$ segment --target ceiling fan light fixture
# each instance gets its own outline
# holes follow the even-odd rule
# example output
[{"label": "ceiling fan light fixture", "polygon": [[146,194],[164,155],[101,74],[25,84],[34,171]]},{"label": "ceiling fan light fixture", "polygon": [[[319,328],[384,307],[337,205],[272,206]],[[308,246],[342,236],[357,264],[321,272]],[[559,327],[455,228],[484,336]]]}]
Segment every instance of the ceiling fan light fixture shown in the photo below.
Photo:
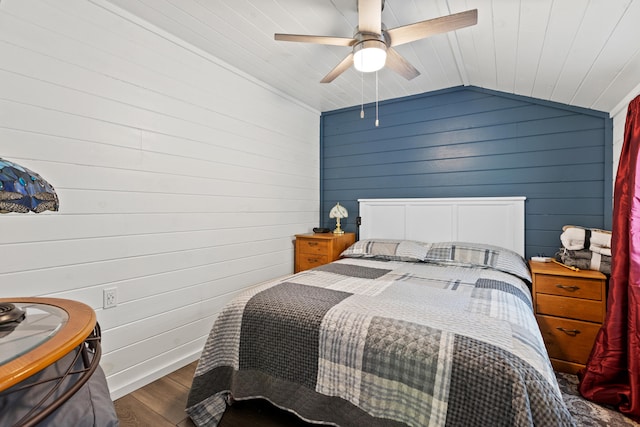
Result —
[{"label": "ceiling fan light fixture", "polygon": [[354,67],[361,72],[374,72],[380,70],[385,66],[387,55],[387,48],[386,44],[378,40],[365,40],[355,45],[353,50],[354,56]]}]

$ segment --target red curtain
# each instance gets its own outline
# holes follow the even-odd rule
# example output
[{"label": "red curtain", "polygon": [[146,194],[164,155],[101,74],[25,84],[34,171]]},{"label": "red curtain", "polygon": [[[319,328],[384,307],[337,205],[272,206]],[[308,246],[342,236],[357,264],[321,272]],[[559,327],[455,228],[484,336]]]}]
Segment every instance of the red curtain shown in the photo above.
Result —
[{"label": "red curtain", "polygon": [[640,95],[629,104],[625,126],[624,140],[615,182],[612,233],[612,254],[606,317],[604,323],[597,336],[595,344],[585,368],[580,374],[579,392],[586,398],[595,402],[613,405],[621,412],[640,422],[640,220],[640,180],[638,156],[640,152]]}]

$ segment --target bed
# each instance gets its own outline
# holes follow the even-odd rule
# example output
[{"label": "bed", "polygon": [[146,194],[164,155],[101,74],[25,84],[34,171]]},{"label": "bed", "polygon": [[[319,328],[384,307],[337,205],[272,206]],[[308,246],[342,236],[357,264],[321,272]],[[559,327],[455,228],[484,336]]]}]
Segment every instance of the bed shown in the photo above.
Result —
[{"label": "bed", "polygon": [[187,413],[198,426],[216,426],[230,403],[260,397],[304,420],[339,426],[493,426],[574,425],[565,406],[532,311],[529,270],[524,260],[524,198],[360,200],[361,239],[343,253],[342,260],[258,285],[230,302],[215,322],[196,369],[187,404]]}]

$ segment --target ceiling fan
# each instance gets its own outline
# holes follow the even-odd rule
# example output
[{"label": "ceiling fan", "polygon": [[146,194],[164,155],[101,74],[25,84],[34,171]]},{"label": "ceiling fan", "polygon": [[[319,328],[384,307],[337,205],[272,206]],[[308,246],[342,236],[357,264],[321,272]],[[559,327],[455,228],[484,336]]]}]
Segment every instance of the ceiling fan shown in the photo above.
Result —
[{"label": "ceiling fan", "polygon": [[386,29],[381,20],[382,11],[384,7],[384,0],[358,0],[358,25],[355,30],[352,38],[325,36],[288,34],[275,33],[275,40],[313,43],[320,44],[352,47],[352,52],[322,79],[321,83],[329,83],[353,65],[359,71],[368,72],[377,71],[386,65],[394,71],[409,80],[418,76],[420,72],[396,51],[393,47],[414,41],[434,35],[451,31],[477,24],[477,9],[440,17],[390,29]]}]

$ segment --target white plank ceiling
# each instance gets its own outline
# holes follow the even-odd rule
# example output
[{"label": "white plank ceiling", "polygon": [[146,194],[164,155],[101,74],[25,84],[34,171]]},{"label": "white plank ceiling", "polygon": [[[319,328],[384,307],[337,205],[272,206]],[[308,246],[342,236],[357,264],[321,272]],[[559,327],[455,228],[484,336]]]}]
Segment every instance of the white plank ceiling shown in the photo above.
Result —
[{"label": "white plank ceiling", "polygon": [[[462,85],[471,85],[614,113],[625,107],[632,95],[640,90],[640,1],[618,0],[387,0],[382,15],[382,21],[389,28],[476,8],[478,12],[478,25],[396,47],[398,51],[420,71],[421,75],[409,82],[386,68],[379,72],[379,98],[383,100]],[[351,37],[358,20],[356,0],[108,0],[109,2],[150,23],[158,29],[220,59],[320,111],[326,111],[373,101],[375,97],[375,73],[363,75],[351,68],[328,85],[318,81],[351,51],[345,47],[274,41],[275,32]]]}]

